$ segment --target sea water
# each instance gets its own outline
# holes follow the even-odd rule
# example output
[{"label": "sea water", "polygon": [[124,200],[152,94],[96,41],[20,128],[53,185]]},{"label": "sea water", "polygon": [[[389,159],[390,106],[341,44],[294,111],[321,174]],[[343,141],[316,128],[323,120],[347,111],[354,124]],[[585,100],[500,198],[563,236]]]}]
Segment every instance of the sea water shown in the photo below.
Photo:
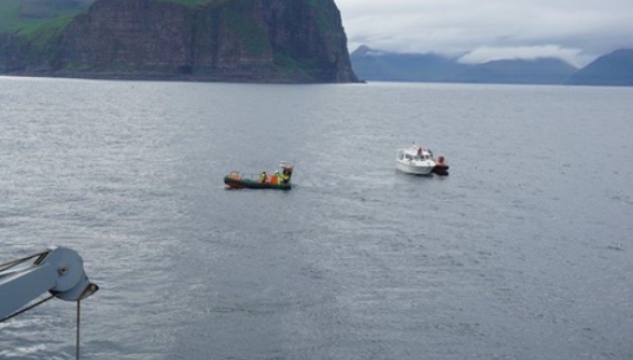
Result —
[{"label": "sea water", "polygon": [[[87,275],[101,290],[81,303],[81,355],[88,359],[290,359],[438,359],[549,359],[632,359],[633,355],[633,88],[377,83],[346,85],[266,85],[168,82],[105,81],[3,77],[0,86],[0,264],[57,245],[71,247],[83,257]],[[55,299],[0,325],[0,359],[71,359],[75,353],[75,304]],[[395,150],[415,142],[447,157],[451,175],[424,178],[395,171]],[[253,174],[273,172],[282,160],[295,164],[292,191],[226,190],[222,177],[231,171]]]}]

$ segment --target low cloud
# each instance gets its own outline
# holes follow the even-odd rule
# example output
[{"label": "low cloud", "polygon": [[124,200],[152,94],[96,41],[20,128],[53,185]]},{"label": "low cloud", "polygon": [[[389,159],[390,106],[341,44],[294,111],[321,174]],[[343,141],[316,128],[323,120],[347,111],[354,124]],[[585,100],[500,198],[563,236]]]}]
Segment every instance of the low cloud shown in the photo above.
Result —
[{"label": "low cloud", "polygon": [[620,48],[633,48],[633,31],[630,23],[633,18],[633,1],[629,0],[515,0],[511,1],[503,0],[335,0],[341,11],[350,49],[363,45],[382,50],[402,52],[435,53],[457,56],[467,53],[463,60],[471,62],[484,58],[499,59],[501,55],[510,58],[534,58],[549,55],[562,59],[576,66],[582,66],[596,57]]},{"label": "low cloud", "polygon": [[464,63],[478,64],[496,60],[511,59],[535,60],[541,58],[557,58],[567,62],[575,67],[579,68],[594,60],[594,57],[587,56],[583,56],[581,49],[567,49],[552,44],[547,46],[508,47],[497,48],[495,47],[480,47],[470,52],[459,58],[459,62]]}]

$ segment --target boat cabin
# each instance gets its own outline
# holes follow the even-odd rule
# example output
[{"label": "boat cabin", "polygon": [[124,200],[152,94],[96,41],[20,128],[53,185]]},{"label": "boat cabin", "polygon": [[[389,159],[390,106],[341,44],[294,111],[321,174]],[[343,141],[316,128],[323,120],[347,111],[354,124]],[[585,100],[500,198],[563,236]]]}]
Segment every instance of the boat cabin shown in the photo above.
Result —
[{"label": "boat cabin", "polygon": [[419,147],[413,147],[411,148],[403,149],[398,152],[397,156],[397,160],[410,161],[420,161],[433,160],[433,155],[430,150]]}]

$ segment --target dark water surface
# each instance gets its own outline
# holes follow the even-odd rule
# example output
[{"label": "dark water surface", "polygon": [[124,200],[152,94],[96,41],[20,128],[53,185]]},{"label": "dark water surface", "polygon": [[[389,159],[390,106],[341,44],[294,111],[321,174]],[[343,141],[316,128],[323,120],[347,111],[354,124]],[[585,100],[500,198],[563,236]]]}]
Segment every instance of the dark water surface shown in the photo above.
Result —
[{"label": "dark water surface", "polygon": [[[0,262],[16,259],[50,245],[65,245],[78,251],[84,259],[86,272],[102,289],[82,304],[82,359],[286,359],[443,359],[633,359],[633,88],[392,84],[292,86],[0,78]],[[0,326],[0,359],[74,359],[75,304],[53,300]],[[416,177],[394,172],[395,148],[417,141],[446,156],[452,168],[450,177]],[[222,179],[231,169],[255,173],[274,170],[281,159],[296,162],[293,191],[225,190]]]}]

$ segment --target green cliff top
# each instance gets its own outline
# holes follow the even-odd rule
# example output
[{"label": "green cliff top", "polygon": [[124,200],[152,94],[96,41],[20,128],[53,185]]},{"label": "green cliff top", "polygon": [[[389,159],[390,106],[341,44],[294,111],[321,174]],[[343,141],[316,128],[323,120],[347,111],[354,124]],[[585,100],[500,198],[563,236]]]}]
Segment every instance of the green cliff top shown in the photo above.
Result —
[{"label": "green cliff top", "polygon": [[[95,0],[84,0],[80,1],[66,0],[0,0],[0,33],[12,33],[18,31],[24,32],[24,28],[32,28],[35,26],[46,23],[53,19],[70,18],[77,15],[89,7]],[[179,4],[190,7],[209,4],[220,5],[230,0],[153,0],[151,1]]]},{"label": "green cliff top", "polygon": [[77,2],[61,0],[52,1],[48,0],[0,0],[0,33],[12,33],[25,28],[31,28],[48,22],[54,19],[70,18],[77,15],[86,8],[90,4],[87,0],[83,2]]}]

